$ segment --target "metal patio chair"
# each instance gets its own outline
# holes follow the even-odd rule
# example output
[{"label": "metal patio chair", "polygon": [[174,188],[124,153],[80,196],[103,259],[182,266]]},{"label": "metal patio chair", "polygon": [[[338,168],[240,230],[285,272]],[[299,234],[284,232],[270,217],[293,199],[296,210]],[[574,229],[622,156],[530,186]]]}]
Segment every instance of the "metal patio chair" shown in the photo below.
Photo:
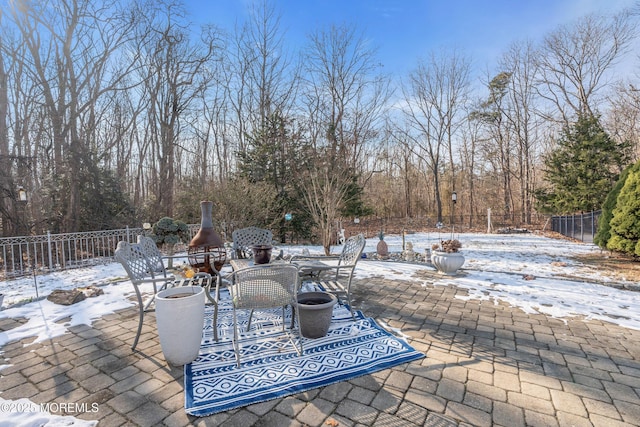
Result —
[{"label": "metal patio chair", "polygon": [[[144,313],[148,311],[158,292],[168,287],[196,284],[205,287],[205,293],[214,306],[214,338],[217,342],[217,314],[218,310],[217,297],[219,293],[219,280],[216,280],[215,298],[211,296],[210,290],[213,280],[210,274],[198,273],[191,279],[180,279],[169,273],[159,262],[155,255],[150,257],[145,253],[145,244],[131,243],[124,241],[119,241],[114,255],[116,260],[122,265],[133,285],[136,294],[139,312],[139,321],[135,338],[132,347],[134,351],[140,338],[144,317]],[[154,290],[150,296],[145,302],[142,292],[142,286]],[[146,250],[151,250],[147,246]]]},{"label": "metal patio chair", "polygon": [[[346,298],[352,317],[355,321],[355,316],[353,310],[351,300],[351,287],[354,271],[358,261],[361,257],[366,241],[363,234],[358,234],[347,239],[339,255],[327,256],[297,255],[291,258],[291,262],[297,265],[300,274],[303,278],[304,283],[310,283],[317,287],[318,285],[327,292],[336,295],[340,304],[344,304],[343,299]],[[330,264],[324,261],[332,261]],[[326,277],[329,272],[330,276]]]},{"label": "metal patio chair", "polygon": [[233,242],[232,251],[234,257],[241,258],[252,258],[252,246],[257,245],[273,245],[273,235],[271,231],[267,229],[263,229],[258,227],[251,226],[245,228],[233,230],[232,235]]}]

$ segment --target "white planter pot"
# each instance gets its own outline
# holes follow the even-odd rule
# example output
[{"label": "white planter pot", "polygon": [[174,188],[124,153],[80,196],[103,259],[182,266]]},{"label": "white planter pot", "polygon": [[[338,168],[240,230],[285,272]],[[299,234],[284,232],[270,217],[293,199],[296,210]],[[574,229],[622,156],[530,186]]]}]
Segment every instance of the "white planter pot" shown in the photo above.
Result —
[{"label": "white planter pot", "polygon": [[438,271],[446,275],[455,275],[457,271],[464,263],[465,259],[462,253],[458,252],[450,253],[438,251],[433,251],[431,255],[431,259],[432,263]]},{"label": "white planter pot", "polygon": [[179,366],[189,363],[196,359],[199,353],[202,337],[204,322],[205,298],[204,288],[197,286],[185,286],[167,289],[159,292],[156,296],[156,316],[157,328],[161,346],[166,361],[172,365]]}]

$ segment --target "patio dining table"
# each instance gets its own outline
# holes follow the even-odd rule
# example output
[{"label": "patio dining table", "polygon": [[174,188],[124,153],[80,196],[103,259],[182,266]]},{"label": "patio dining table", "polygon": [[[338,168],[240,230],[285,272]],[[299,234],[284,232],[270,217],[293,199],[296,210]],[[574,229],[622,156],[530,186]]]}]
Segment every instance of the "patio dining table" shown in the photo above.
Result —
[{"label": "patio dining table", "polygon": [[[319,276],[322,272],[335,269],[335,267],[316,260],[307,260],[302,259],[291,261],[283,260],[273,260],[268,264],[283,263],[289,263],[297,267],[301,278],[310,278]],[[262,265],[269,265],[267,264],[255,264],[254,260],[250,258],[245,259],[233,259],[229,261],[231,266],[234,271],[250,267]]]}]

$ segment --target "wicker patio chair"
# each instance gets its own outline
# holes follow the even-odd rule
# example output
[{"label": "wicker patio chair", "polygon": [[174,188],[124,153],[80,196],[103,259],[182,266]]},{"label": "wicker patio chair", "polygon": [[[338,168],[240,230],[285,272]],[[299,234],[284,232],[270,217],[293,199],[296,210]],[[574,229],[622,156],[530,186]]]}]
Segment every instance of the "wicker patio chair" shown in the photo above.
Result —
[{"label": "wicker patio chair", "polygon": [[234,271],[231,275],[231,284],[230,288],[232,301],[234,330],[233,345],[236,356],[237,367],[240,367],[241,352],[240,337],[237,312],[241,310],[250,310],[248,325],[246,331],[250,331],[253,314],[254,310],[268,309],[282,307],[282,329],[299,355],[303,353],[303,346],[298,327],[299,347],[295,344],[294,339],[290,331],[288,333],[285,323],[286,306],[290,306],[293,311],[292,316],[299,318],[297,311],[297,293],[299,286],[299,277],[297,268],[291,264],[282,263],[256,266]]}]

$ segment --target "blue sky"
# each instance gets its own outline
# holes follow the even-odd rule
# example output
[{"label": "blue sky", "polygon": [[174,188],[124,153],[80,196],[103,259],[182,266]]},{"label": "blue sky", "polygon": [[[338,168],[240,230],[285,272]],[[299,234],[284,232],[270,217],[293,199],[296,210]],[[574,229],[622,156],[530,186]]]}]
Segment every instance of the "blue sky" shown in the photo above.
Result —
[{"label": "blue sky", "polygon": [[[513,42],[528,39],[537,41],[559,25],[569,23],[579,17],[592,12],[616,12],[623,8],[632,6],[637,0],[275,0],[274,5],[281,14],[281,27],[286,31],[287,43],[293,49],[303,44],[308,34],[316,29],[335,24],[356,25],[378,50],[379,59],[389,73],[401,76],[413,68],[418,59],[442,48],[456,48],[470,55],[473,60],[473,68],[477,71],[492,69],[500,55]],[[235,22],[242,22],[247,18],[252,0],[184,0],[197,23],[209,22],[228,30],[232,29]]]}]

